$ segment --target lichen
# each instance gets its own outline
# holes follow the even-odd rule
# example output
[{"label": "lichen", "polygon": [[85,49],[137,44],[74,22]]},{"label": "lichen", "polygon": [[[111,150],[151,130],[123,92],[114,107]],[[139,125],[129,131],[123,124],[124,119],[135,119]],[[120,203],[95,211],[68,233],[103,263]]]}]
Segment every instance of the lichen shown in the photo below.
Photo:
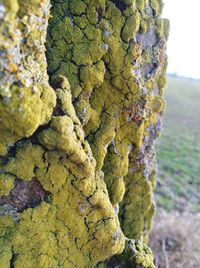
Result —
[{"label": "lichen", "polygon": [[15,1],[4,1],[0,4],[6,8],[4,22],[0,24],[0,52],[1,56],[0,63],[1,82],[0,89],[0,117],[1,121],[0,128],[0,155],[5,155],[10,147],[17,141],[25,137],[31,136],[39,126],[47,123],[50,119],[55,103],[55,93],[48,84],[48,78],[46,70],[47,66],[44,55],[45,49],[44,44],[46,32],[48,13],[46,7],[48,11],[48,3],[44,2],[34,1],[34,5],[26,4]]},{"label": "lichen", "polygon": [[11,175],[7,174],[0,174],[0,196],[5,196],[9,194],[10,190],[14,187],[14,183],[15,177]]},{"label": "lichen", "polygon": [[165,75],[167,62],[165,52],[169,26],[167,21],[160,18],[162,4],[160,0],[145,1],[127,0],[96,0],[67,1],[51,0],[51,16],[49,20],[50,4],[48,0],[32,0],[28,2],[22,0],[0,2],[0,41],[0,74],[0,224],[0,267],[53,267],[78,268],[111,267],[116,260],[122,263],[120,267],[154,267],[152,253],[142,242],[146,242],[155,210],[153,191],[155,186],[156,168],[154,141],[159,135],[161,130],[161,117],[164,109],[163,92],[166,82]]},{"label": "lichen", "polygon": [[[123,267],[137,268],[138,267],[151,268],[155,268],[154,262],[154,258],[151,249],[149,248],[144,244],[137,240],[127,240],[123,254],[119,255],[120,256],[115,256],[108,261],[104,267],[115,268],[116,266]],[[101,268],[101,266],[97,267]]]},{"label": "lichen", "polygon": [[[114,207],[121,201],[120,217],[123,230],[128,237],[139,239],[143,239],[151,226],[150,222],[154,212],[153,190],[154,186],[154,179],[150,179],[155,172],[155,163],[153,145],[153,141],[159,134],[154,135],[154,129],[160,128],[158,119],[164,108],[161,92],[164,84],[160,86],[160,82],[165,73],[166,59],[164,52],[166,34],[162,34],[164,20],[158,19],[162,6],[160,1],[143,2],[103,1],[106,6],[99,7],[96,3],[92,8],[87,10],[87,15],[84,21],[87,26],[83,28],[75,22],[76,17],[69,4],[68,9],[70,15],[61,18],[56,27],[62,28],[62,35],[70,36],[72,30],[82,33],[74,40],[73,38],[60,40],[57,33],[57,37],[53,36],[55,30],[54,21],[61,15],[57,12],[59,4],[53,3],[52,11],[53,17],[50,21],[47,55],[50,76],[57,73],[67,76],[72,86],[73,103],[80,120],[83,125],[97,163],[97,169],[104,171],[106,183],[111,201]],[[57,52],[57,48],[62,44],[66,52],[66,58],[57,56],[55,61],[51,55]],[[101,79],[97,76],[96,61],[107,68],[102,72]],[[77,74],[76,81],[68,68],[72,63]],[[98,41],[98,59],[96,55],[96,49],[90,49],[94,41]],[[64,28],[64,23],[68,19],[74,22]],[[95,23],[95,39],[91,38]],[[159,93],[154,97],[156,87]],[[147,30],[140,32],[141,27]],[[154,11],[148,13],[148,8]],[[93,12],[96,7],[96,16]],[[106,44],[106,50],[102,50]],[[157,19],[152,19],[155,15]]]},{"label": "lichen", "polygon": [[[96,162],[92,155],[89,145],[85,140],[83,131],[80,122],[76,116],[72,105],[67,97],[69,94],[69,86],[66,79],[57,76],[51,83],[58,86],[54,89],[60,102],[60,108],[64,114],[63,116],[53,116],[47,129],[41,129],[37,136],[38,144],[36,145],[32,144],[31,140],[23,142],[17,149],[15,154],[11,157],[7,163],[1,166],[1,170],[24,180],[29,180],[32,178],[36,178],[50,195],[48,199],[41,201],[40,205],[33,208],[24,209],[20,215],[18,220],[20,223],[9,229],[10,235],[6,238],[16,255],[14,263],[14,267],[21,267],[25,263],[27,267],[54,267],[58,266],[67,267],[93,267],[97,262],[102,261],[111,256],[122,251],[124,246],[124,236],[120,228],[118,219],[108,197],[107,190],[103,180],[103,173],[95,171]],[[7,254],[7,258],[5,262],[9,263],[12,254]],[[2,215],[1,220],[8,216]],[[0,199],[0,204],[6,199]],[[3,253],[7,249],[3,247]],[[19,191],[19,196],[23,193]],[[67,102],[69,104],[66,109]],[[22,201],[21,198],[18,203]]]}]

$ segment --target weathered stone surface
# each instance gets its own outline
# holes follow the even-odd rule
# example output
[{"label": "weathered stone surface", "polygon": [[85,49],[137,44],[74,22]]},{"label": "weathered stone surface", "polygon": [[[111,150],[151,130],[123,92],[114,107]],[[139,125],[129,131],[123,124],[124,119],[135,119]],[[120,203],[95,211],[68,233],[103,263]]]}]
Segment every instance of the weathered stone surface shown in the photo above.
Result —
[{"label": "weathered stone surface", "polygon": [[97,0],[51,0],[51,9],[49,1],[0,0],[0,233],[0,268],[15,267],[47,268],[58,267],[75,268],[104,267],[153,267],[153,259],[151,251],[143,244],[147,239],[155,209],[153,191],[155,185],[156,167],[154,142],[161,130],[161,119],[164,107],[163,94],[167,61],[165,53],[168,30],[168,21],[160,18],[162,4],[160,0],[123,0],[119,1]]}]

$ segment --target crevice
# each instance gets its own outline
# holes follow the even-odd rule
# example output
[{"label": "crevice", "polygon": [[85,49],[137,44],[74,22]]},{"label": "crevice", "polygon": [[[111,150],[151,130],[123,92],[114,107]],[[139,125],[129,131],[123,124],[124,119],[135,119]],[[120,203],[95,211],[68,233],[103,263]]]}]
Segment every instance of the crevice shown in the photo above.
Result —
[{"label": "crevice", "polygon": [[[11,158],[15,155],[16,155],[16,152],[18,148],[22,146],[22,144],[26,143],[28,140],[28,138],[23,138],[19,140],[13,145],[9,146],[8,147],[8,153],[6,155],[2,156],[0,156],[0,164],[4,165],[8,164],[7,163],[10,159]],[[1,170],[0,172],[1,174]]]},{"label": "crevice", "polygon": [[17,256],[14,252],[13,250],[12,253],[12,257],[10,261],[10,268],[14,268],[15,267],[14,264],[15,261]]},{"label": "crevice", "polygon": [[64,116],[65,114],[63,110],[62,109],[61,100],[57,99],[56,107],[54,108],[53,113],[52,115],[55,116]]},{"label": "crevice", "polygon": [[117,8],[121,11],[124,11],[126,9],[126,5],[120,0],[113,0],[113,2]]}]

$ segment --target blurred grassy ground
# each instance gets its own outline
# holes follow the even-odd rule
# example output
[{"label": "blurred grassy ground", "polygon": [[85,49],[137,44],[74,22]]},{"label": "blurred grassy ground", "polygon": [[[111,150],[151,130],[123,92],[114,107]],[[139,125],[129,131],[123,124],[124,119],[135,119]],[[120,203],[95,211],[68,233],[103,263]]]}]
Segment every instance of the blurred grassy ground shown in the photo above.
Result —
[{"label": "blurred grassy ground", "polygon": [[169,211],[174,209],[181,211],[188,210],[195,211],[200,210],[200,81],[168,76],[168,87],[166,91],[167,108],[164,119],[163,132],[156,144],[157,157],[159,169],[158,182],[156,192],[157,205],[164,208]]},{"label": "blurred grassy ground", "polygon": [[164,120],[164,126],[162,135],[157,142],[156,149],[159,169],[158,180],[156,191],[157,207],[157,214],[154,220],[153,230],[150,235],[150,246],[154,252],[156,268],[200,268],[200,81],[196,81],[183,78],[168,77],[168,87],[166,91],[167,108]]}]

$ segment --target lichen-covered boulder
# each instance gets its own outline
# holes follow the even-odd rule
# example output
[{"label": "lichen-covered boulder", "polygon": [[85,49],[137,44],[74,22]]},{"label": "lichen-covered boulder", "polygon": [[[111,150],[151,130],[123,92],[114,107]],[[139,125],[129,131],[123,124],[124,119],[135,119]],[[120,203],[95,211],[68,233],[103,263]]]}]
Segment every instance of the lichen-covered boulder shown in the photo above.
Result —
[{"label": "lichen-covered boulder", "polygon": [[71,87],[73,101],[75,109],[92,149],[93,154],[97,162],[97,170],[103,170],[111,202],[116,209],[120,203],[119,215],[122,228],[126,235],[135,239],[142,239],[146,232],[150,229],[151,219],[154,213],[154,203],[152,194],[155,182],[156,165],[153,144],[161,129],[161,117],[165,104],[163,100],[163,90],[165,86],[165,77],[166,65],[165,46],[168,33],[168,21],[159,18],[162,8],[162,1],[104,1],[84,1],[66,1],[62,3],[58,1],[52,1],[52,17],[49,22],[49,28],[47,42],[48,74],[52,77],[57,74],[66,76],[69,80]]},{"label": "lichen-covered boulder", "polygon": [[0,250],[0,268],[20,267],[42,268],[139,267],[154,268],[152,251],[145,245],[155,210],[153,191],[155,185],[156,167],[154,141],[161,131],[161,119],[165,103],[162,96],[166,81],[165,75],[167,62],[165,52],[169,26],[168,21],[160,18],[163,3],[159,0],[64,0],[51,0],[51,10],[49,0],[0,0]]}]

